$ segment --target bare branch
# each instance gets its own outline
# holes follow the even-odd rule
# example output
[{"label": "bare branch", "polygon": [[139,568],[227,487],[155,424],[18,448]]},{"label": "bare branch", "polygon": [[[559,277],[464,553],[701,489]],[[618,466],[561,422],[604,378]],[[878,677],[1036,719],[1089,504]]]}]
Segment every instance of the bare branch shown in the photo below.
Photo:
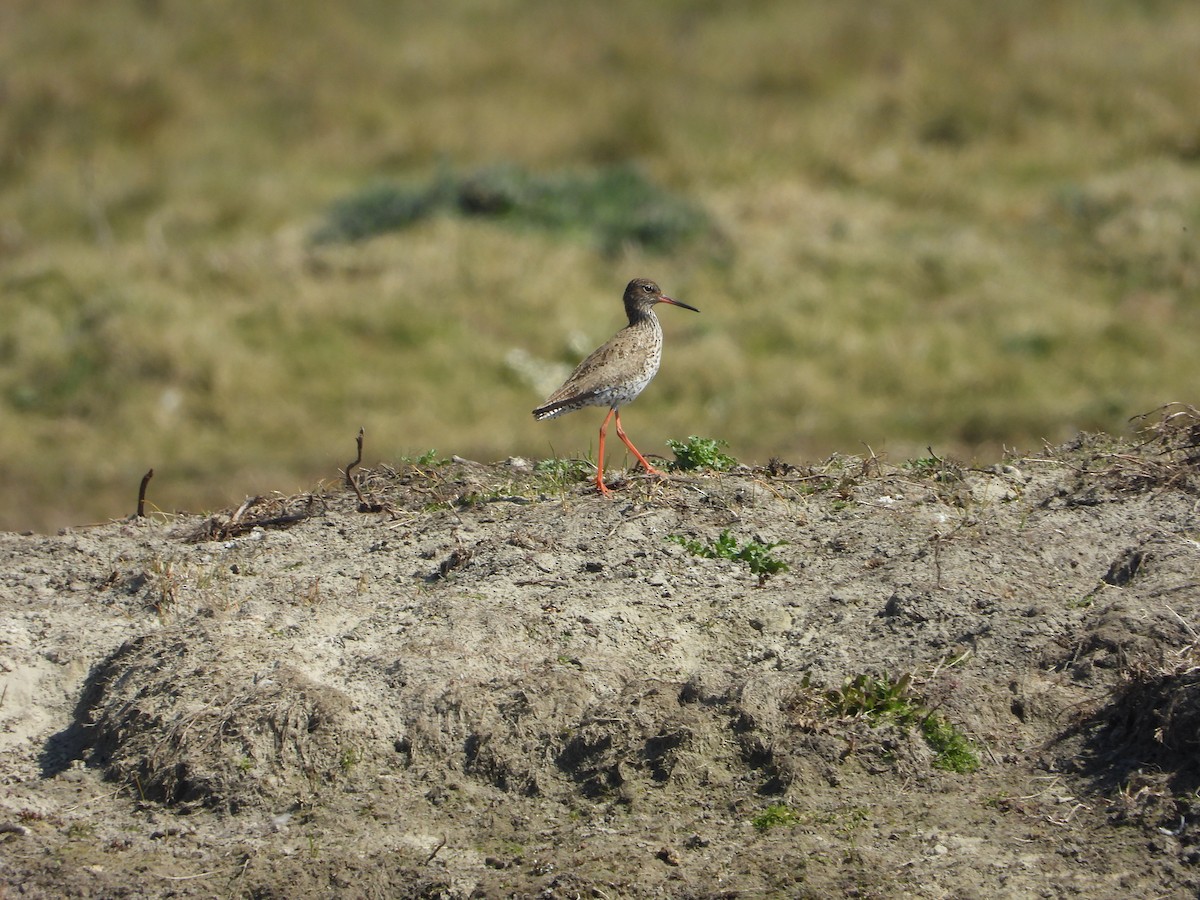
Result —
[{"label": "bare branch", "polygon": [[145,518],[145,498],[148,484],[153,476],[154,471],[152,467],[145,474],[141,480],[138,496],[135,518]]},{"label": "bare branch", "polygon": [[384,509],[384,505],[377,503],[369,503],[365,498],[356,480],[352,474],[352,470],[361,464],[362,458],[365,429],[361,427],[356,438],[357,452],[356,458],[345,467],[345,478],[348,485],[355,493],[358,499],[360,512],[378,512]]}]

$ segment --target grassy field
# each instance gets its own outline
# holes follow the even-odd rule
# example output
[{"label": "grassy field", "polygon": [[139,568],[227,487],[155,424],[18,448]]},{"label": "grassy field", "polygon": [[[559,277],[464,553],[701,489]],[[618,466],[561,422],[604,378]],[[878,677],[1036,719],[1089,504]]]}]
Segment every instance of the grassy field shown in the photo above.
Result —
[{"label": "grassy field", "polygon": [[[251,493],[304,489],[352,459],[355,432],[367,428],[366,462],[393,461],[429,450],[489,460],[511,455],[584,456],[595,449],[598,410],[538,424],[529,413],[577,359],[621,326],[620,291],[632,275],[648,275],[703,314],[664,310],[667,349],[660,377],[624,418],[633,440],[647,453],[692,433],[725,439],[743,462],[802,461],[869,446],[895,459],[935,452],[986,461],[1085,429],[1127,430],[1127,418],[1170,400],[1195,402],[1200,310],[1200,6],[1189,2],[961,2],[545,3],[341,3],[9,0],[0,9],[0,528],[47,529],[131,513],[142,473],[156,469],[149,496],[162,509],[224,507]],[[671,242],[613,230],[612,209],[554,199],[555,211],[508,208],[509,191],[593,184],[623,171],[694,217],[694,230]],[[365,197],[436,198],[405,226],[330,239],[329,223]]]}]

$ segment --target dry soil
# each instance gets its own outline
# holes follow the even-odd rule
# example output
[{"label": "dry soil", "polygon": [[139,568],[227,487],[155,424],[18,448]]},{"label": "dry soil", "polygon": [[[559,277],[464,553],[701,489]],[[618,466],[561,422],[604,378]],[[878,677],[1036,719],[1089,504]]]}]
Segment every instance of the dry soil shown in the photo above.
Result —
[{"label": "dry soil", "polygon": [[[45,536],[0,534],[0,897],[1194,897],[1200,889],[1200,562],[1196,417],[1180,414],[1127,442],[1099,435],[981,469],[932,458],[903,466],[844,456],[816,465],[625,477],[602,499],[574,469],[558,476],[518,459],[490,465],[462,461],[357,472],[362,500],[342,482],[301,497],[259,497],[218,515],[139,518]],[[695,555],[725,534],[729,551],[750,547],[750,560]],[[755,574],[752,550],[768,551],[788,569]]]}]

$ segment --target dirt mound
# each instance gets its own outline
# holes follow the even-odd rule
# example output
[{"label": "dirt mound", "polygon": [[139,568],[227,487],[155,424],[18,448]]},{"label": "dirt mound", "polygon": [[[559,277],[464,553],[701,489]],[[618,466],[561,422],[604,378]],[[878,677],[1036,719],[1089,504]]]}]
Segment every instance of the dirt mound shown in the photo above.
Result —
[{"label": "dirt mound", "polygon": [[96,670],[88,690],[94,699],[87,715],[93,741],[86,760],[117,782],[135,785],[141,798],[169,804],[201,804],[235,813],[251,804],[286,805],[279,801],[301,802],[324,787],[336,784],[363,755],[368,743],[369,724],[342,692],[316,683],[288,665],[270,660],[267,653],[247,654],[244,642],[233,647],[204,623],[192,622],[184,626],[157,631],[126,643]]},{"label": "dirt mound", "polygon": [[1134,674],[1126,685],[1119,690],[1100,718],[1102,723],[1097,742],[1117,772],[1128,773],[1140,770],[1155,771],[1169,775],[1173,794],[1187,795],[1200,786],[1200,666],[1190,666],[1181,671],[1142,671]]},{"label": "dirt mound", "polygon": [[0,807],[0,878],[31,896],[171,896],[927,896],[1193,896],[1200,885],[1200,812],[1194,801],[1200,705],[1194,655],[1200,612],[1191,418],[1176,416],[1140,444],[1090,435],[1056,451],[977,469],[934,457],[895,467],[874,458],[623,481],[611,499],[593,497],[584,466],[442,462],[355,473],[357,484],[293,498],[253,498],[230,512],[163,523],[131,521],[45,538],[0,535],[0,742],[9,761]]}]

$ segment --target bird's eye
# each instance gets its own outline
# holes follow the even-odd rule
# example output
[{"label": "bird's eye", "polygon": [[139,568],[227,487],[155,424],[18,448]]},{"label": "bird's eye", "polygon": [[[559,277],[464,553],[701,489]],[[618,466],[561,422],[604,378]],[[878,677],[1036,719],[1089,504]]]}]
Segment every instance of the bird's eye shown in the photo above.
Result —
[{"label": "bird's eye", "polygon": [[653,285],[646,283],[648,284],[643,284],[643,291],[647,293],[653,293],[654,289]]}]

